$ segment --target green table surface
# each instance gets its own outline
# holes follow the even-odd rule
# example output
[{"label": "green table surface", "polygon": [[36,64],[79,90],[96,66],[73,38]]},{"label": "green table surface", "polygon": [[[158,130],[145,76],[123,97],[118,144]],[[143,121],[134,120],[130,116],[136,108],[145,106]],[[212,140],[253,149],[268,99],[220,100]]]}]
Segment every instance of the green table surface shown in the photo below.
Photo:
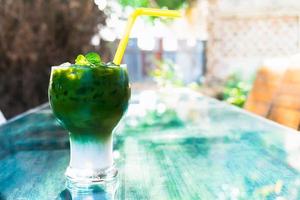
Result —
[{"label": "green table surface", "polygon": [[[138,200],[149,199],[161,200],[174,199],[178,200],[201,199],[261,199],[292,200],[300,199],[300,136],[297,132],[237,108],[185,89],[169,89],[151,91],[144,91],[133,95],[126,115],[116,129],[114,134],[114,158],[119,171],[118,184],[114,199]],[[81,195],[71,194],[65,187],[64,173],[69,161],[69,146],[67,132],[63,130],[54,118],[48,104],[44,104],[12,119],[0,127],[0,200],[18,200],[79,199],[108,199],[108,194],[99,191],[91,194]]]}]

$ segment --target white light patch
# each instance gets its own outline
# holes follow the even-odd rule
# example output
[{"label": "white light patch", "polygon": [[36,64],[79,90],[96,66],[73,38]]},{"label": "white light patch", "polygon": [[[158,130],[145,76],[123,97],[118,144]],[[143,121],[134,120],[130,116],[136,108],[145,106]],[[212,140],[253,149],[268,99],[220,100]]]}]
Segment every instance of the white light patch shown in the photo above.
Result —
[{"label": "white light patch", "polygon": [[155,41],[154,37],[149,36],[149,38],[146,34],[145,36],[142,36],[138,37],[138,41],[137,44],[138,46],[141,50],[150,51],[154,50],[155,45]]},{"label": "white light patch", "polygon": [[107,0],[96,0],[94,1],[97,6],[98,6],[99,10],[104,10],[106,8],[107,4]]},{"label": "white light patch", "polygon": [[177,40],[173,37],[165,37],[167,38],[163,38],[163,49],[166,51],[176,51],[178,49],[178,45]]},{"label": "white light patch", "polygon": [[115,34],[110,28],[104,27],[103,27],[100,32],[101,37],[105,40],[111,42],[112,42],[116,39],[116,35]]},{"label": "white light patch", "polygon": [[157,109],[158,113],[162,114],[163,113],[166,111],[166,107],[165,104],[161,103],[160,102],[157,106]]},{"label": "white light patch", "polygon": [[97,33],[97,35],[94,35],[91,40],[91,44],[94,46],[99,46],[100,44],[100,37]]},{"label": "white light patch", "polygon": [[191,38],[187,40],[187,44],[189,47],[193,47],[196,46],[196,42],[197,44],[196,39],[192,38]]}]

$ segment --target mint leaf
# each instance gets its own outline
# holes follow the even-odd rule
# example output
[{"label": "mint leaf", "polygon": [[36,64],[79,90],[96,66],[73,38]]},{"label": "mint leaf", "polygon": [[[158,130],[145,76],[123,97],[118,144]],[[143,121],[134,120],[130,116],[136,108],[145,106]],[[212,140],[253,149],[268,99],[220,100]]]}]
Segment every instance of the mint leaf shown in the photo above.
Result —
[{"label": "mint leaf", "polygon": [[89,63],[95,66],[100,66],[102,62],[101,63],[101,59],[99,55],[100,54],[98,54],[94,52],[89,52],[91,53],[87,53],[85,56],[85,57]]},{"label": "mint leaf", "polygon": [[75,60],[75,64],[77,65],[93,67],[103,66],[104,65],[101,60],[100,56],[97,53],[93,52],[89,52],[91,53],[87,53],[85,56],[81,54],[77,56],[77,58]]},{"label": "mint leaf", "polygon": [[75,64],[77,65],[86,66],[90,66],[90,63],[89,62],[84,55],[80,54],[80,56],[79,54],[75,60]]}]

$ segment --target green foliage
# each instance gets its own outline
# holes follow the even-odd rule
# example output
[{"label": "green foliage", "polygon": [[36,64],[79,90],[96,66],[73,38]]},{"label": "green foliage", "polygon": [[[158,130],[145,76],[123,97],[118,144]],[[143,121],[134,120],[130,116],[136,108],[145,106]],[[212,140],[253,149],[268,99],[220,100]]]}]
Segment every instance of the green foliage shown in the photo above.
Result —
[{"label": "green foliage", "polygon": [[[185,8],[193,3],[196,0],[119,0],[119,2],[123,7],[127,7],[128,6],[134,8],[146,7],[151,8],[161,8],[173,10],[177,10],[180,9]],[[154,20],[160,17],[150,16],[144,16],[143,18],[147,24],[148,23],[153,24]],[[159,19],[165,23],[168,23],[173,20],[170,18],[161,18]]]},{"label": "green foliage", "polygon": [[185,0],[156,0],[157,5],[161,8],[166,7],[169,9],[178,9],[182,7],[186,2],[189,2]]},{"label": "green foliage", "polygon": [[237,74],[233,74],[235,75],[230,76],[225,84],[225,87],[223,93],[223,100],[231,104],[235,105],[239,107],[243,107],[244,103],[246,102],[247,96],[250,90],[251,86],[250,81],[245,81],[241,80]]},{"label": "green foliage", "polygon": [[89,63],[85,56],[81,54],[80,55],[79,54],[75,60],[75,63],[76,65],[87,66],[89,65]]},{"label": "green foliage", "polygon": [[178,127],[183,126],[183,122],[181,120],[177,115],[177,114],[174,110],[170,109],[166,109],[164,112],[160,112],[156,109],[157,110],[148,111],[146,115],[141,119],[138,121],[140,122],[139,126],[144,128],[151,127],[155,127],[155,126],[167,128],[174,127]]},{"label": "green foliage", "polygon": [[125,7],[125,6],[129,6],[134,8],[141,7],[156,7],[160,8],[177,9],[181,8],[186,4],[190,2],[187,0],[119,0],[120,4]]},{"label": "green foliage", "polygon": [[145,115],[138,115],[129,117],[125,119],[124,120],[124,124],[126,128],[126,129],[130,134],[142,131],[147,129],[148,131],[152,129],[159,129],[161,130],[175,128],[184,127],[184,123],[175,110],[170,108],[166,108],[165,110],[161,110],[158,105],[154,108],[142,110],[146,111]]},{"label": "green foliage", "polygon": [[94,52],[90,52],[86,54],[85,57],[91,65],[100,66],[102,64],[100,55]]},{"label": "green foliage", "polygon": [[157,62],[157,68],[150,73],[150,74],[154,79],[154,81],[163,86],[169,85],[174,86],[183,86],[184,84],[177,70],[176,69],[176,65],[170,61],[166,60],[165,61],[161,61]]},{"label": "green foliage", "polygon": [[120,4],[123,6],[130,6],[135,8],[140,7],[149,7],[149,0],[119,0]]},{"label": "green foliage", "polygon": [[85,55],[85,56],[81,54],[77,56],[77,58],[75,60],[75,64],[77,65],[86,66],[95,67],[103,65],[101,61],[101,59],[99,55],[100,54],[98,54],[94,52],[91,52]]}]

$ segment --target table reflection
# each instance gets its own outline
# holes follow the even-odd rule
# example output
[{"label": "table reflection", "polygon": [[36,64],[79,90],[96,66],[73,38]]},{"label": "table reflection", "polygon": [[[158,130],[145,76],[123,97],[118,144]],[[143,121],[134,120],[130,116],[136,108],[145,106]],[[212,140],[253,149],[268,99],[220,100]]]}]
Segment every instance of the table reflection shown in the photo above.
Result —
[{"label": "table reflection", "polygon": [[67,189],[62,190],[57,198],[57,200],[114,200],[118,185],[117,183],[113,183],[113,184],[108,185],[104,188],[101,186],[95,186],[89,191],[81,192],[83,191],[71,191]]}]

